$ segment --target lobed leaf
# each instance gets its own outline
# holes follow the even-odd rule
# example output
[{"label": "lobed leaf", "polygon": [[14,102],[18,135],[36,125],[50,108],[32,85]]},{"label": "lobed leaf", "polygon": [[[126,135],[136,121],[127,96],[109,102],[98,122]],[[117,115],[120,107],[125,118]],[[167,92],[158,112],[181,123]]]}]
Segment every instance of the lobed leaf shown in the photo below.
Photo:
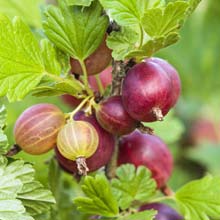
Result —
[{"label": "lobed leaf", "polygon": [[147,202],[156,192],[156,185],[155,181],[151,178],[151,172],[145,167],[141,166],[136,169],[134,165],[128,164],[120,166],[117,170],[116,174],[118,178],[113,179],[112,181],[112,185],[113,191],[118,201],[120,208],[124,210],[130,207],[134,202],[137,203],[137,202],[142,203]]},{"label": "lobed leaf", "polygon": [[5,157],[0,156],[0,215],[0,219],[8,220],[15,219],[34,219],[29,215],[34,215],[45,212],[46,210],[50,209],[50,207],[55,201],[50,191],[46,189],[38,182],[34,180],[34,170],[31,164],[26,164],[21,160],[17,160],[13,162],[9,163]]},{"label": "lobed leaf", "polygon": [[97,175],[94,177],[88,176],[86,177],[82,186],[82,189],[86,196],[87,197],[79,197],[75,199],[74,198],[74,202],[77,206],[79,211],[80,211],[91,214],[104,216],[107,217],[115,217],[117,216],[119,211],[117,202],[112,193],[110,185],[108,181],[104,175]]},{"label": "lobed leaf", "polygon": [[77,6],[69,7],[63,0],[60,4],[60,9],[54,6],[50,6],[45,13],[45,20],[43,24],[44,30],[49,39],[61,50],[73,57],[81,61],[85,60],[86,58],[96,50],[102,41],[106,30],[108,25],[108,17],[102,14],[102,8],[97,0],[89,7],[83,9]]},{"label": "lobed leaf", "polygon": [[190,220],[194,219],[199,220],[207,220],[211,218],[215,219],[219,218],[220,214],[220,177],[217,177],[207,176],[202,179],[193,181],[187,184],[177,191],[175,198],[180,208],[180,210],[184,216],[186,220]]},{"label": "lobed leaf", "polygon": [[157,213],[158,212],[154,210],[150,210],[148,211],[144,211],[136,213],[131,215],[118,218],[117,220],[154,220]]}]

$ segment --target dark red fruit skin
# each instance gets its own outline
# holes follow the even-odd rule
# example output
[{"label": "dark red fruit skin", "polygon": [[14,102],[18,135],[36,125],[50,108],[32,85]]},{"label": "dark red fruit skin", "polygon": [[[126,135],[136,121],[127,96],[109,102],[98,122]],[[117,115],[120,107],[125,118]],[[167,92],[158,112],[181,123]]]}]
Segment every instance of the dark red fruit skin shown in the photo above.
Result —
[{"label": "dark red fruit skin", "polygon": [[158,213],[155,218],[155,220],[183,220],[183,217],[178,214],[174,209],[164,204],[160,203],[150,203],[152,204],[147,204],[140,207],[140,211],[150,210],[153,209],[158,211]]},{"label": "dark red fruit skin", "polygon": [[153,57],[155,58],[150,58],[149,57],[148,62],[153,62],[157,64],[165,70],[168,75],[171,79],[172,86],[173,90],[170,101],[171,102],[167,104],[172,107],[177,103],[177,102],[180,95],[181,89],[181,83],[179,75],[176,69],[170,64],[167,61],[160,58],[157,58]]},{"label": "dark red fruit skin", "polygon": [[[115,140],[114,136],[109,133],[102,128],[98,123],[94,115],[87,116],[81,111],[75,115],[74,119],[77,120],[87,121],[93,125],[97,131],[99,136],[99,144],[97,150],[94,155],[87,159],[86,162],[89,169],[89,172],[95,171],[104,166],[108,163],[112,155],[115,144]],[[66,171],[70,173],[78,173],[77,169],[76,164],[75,162],[67,159],[60,154],[57,148],[55,150],[57,159],[61,167]]]},{"label": "dark red fruit skin", "polygon": [[[88,75],[92,75],[100,73],[102,71],[108,66],[112,59],[111,53],[112,51],[107,47],[106,43],[106,39],[107,35],[106,34],[102,42],[98,48],[85,60],[85,63]],[[71,72],[74,73],[79,74],[83,74],[83,72],[80,64],[77,59],[71,58],[70,60],[71,68]]]},{"label": "dark red fruit skin", "polygon": [[158,137],[154,135],[150,135],[145,133],[141,133],[139,130],[135,130],[135,131],[128,135],[121,138],[119,146],[119,150],[118,165],[129,163],[133,164],[137,167],[141,165],[146,166],[152,173],[152,177],[156,180],[158,188],[160,188],[164,186],[171,175],[173,167],[173,161],[172,156],[169,150],[164,142]]},{"label": "dark red fruit skin", "polygon": [[176,101],[177,97],[172,94],[176,93],[179,98],[179,86],[173,86],[175,77],[171,77],[172,73],[167,74],[168,67],[165,67],[149,59],[148,59],[143,62],[135,65],[129,70],[124,80],[122,87],[122,97],[123,103],[126,109],[131,116],[135,119],[140,121],[151,122],[158,120],[153,112],[153,108],[158,108],[162,111],[163,117],[167,114]]},{"label": "dark red fruit skin", "polygon": [[127,134],[131,132],[135,129],[137,125],[137,121],[130,117],[130,116],[124,108],[122,101],[121,96],[113,96],[101,102],[99,106],[97,107],[96,112],[96,117],[100,125],[106,130],[110,133],[114,134],[115,135],[122,135]]},{"label": "dark red fruit skin", "polygon": [[[110,66],[108,67],[99,74],[98,74],[102,84],[103,88],[104,89],[112,83],[112,66]],[[89,84],[92,90],[96,92],[100,91],[99,90],[99,89],[95,76],[89,76],[88,78]]]}]

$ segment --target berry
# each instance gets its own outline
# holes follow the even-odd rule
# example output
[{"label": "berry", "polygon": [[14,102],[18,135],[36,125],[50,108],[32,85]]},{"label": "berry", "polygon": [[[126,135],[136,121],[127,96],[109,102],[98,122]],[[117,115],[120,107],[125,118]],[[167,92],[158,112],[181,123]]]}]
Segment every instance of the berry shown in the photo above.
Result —
[{"label": "berry", "polygon": [[[115,141],[114,136],[109,133],[102,128],[98,123],[94,115],[86,116],[83,111],[79,112],[74,116],[74,120],[79,120],[86,121],[92,124],[96,130],[98,134],[99,138],[99,143],[96,151],[91,157],[86,160],[87,166],[90,172],[95,171],[104,166],[108,163],[112,155],[115,144]],[[64,157],[59,153],[58,149],[56,149],[56,153],[57,159],[61,167],[65,170],[70,173],[76,173],[77,171],[77,166],[75,161],[69,160]]]},{"label": "berry", "polygon": [[[92,75],[100,73],[102,71],[108,66],[112,59],[111,54],[112,51],[107,47],[106,42],[107,35],[106,34],[102,42],[98,48],[85,60],[85,63],[88,75]],[[70,62],[71,64],[71,71],[72,73],[81,74],[83,73],[81,66],[78,60],[71,58]]]},{"label": "berry", "polygon": [[151,58],[147,60],[149,61],[147,62],[153,62],[157,64],[165,70],[165,71],[171,79],[172,86],[173,90],[170,101],[171,102],[167,104],[172,107],[176,104],[180,95],[181,89],[181,83],[180,78],[176,69],[170,64],[166,61],[160,58]]},{"label": "berry", "polygon": [[14,129],[14,134],[15,140],[17,144],[21,149],[30,154],[36,155],[45,153],[51,149],[56,146],[56,140],[58,132],[65,123],[65,119],[64,115],[59,108],[54,105],[44,103],[46,104],[39,104],[32,106],[24,111],[17,120]]},{"label": "berry", "polygon": [[137,122],[137,121],[130,117],[130,116],[126,111],[123,106],[121,96],[113,96],[101,102],[96,108],[96,116],[99,123],[105,130],[113,134],[118,135],[122,135],[127,134],[131,132],[136,128]]},{"label": "berry", "polygon": [[150,203],[152,204],[148,204],[141,206],[140,211],[149,210],[153,209],[158,211],[158,213],[155,218],[155,220],[183,220],[183,217],[182,217],[172,208],[164,204],[160,203]]},{"label": "berry", "polygon": [[[130,69],[127,74],[124,80],[122,87],[122,100],[125,108],[131,116],[135,119],[140,121],[151,122],[158,120],[163,120],[163,116],[165,116],[169,111],[172,106],[176,103],[179,93],[180,87],[175,83],[178,76],[177,76],[172,72],[166,73],[169,69],[165,67],[151,59],[146,59],[144,62],[137,64]],[[175,77],[172,76],[175,75]]]},{"label": "berry", "polygon": [[141,165],[146,166],[152,173],[152,177],[156,180],[158,188],[164,187],[171,174],[173,166],[173,161],[172,156],[169,150],[163,141],[158,137],[154,135],[150,135],[145,133],[141,133],[139,130],[135,130],[135,131],[128,135],[121,138],[119,146],[119,152],[118,163],[119,165],[127,163],[132,163],[137,167]]},{"label": "berry", "polygon": [[97,149],[99,143],[99,139],[97,131],[91,123],[83,121],[71,121],[73,122],[69,122],[59,131],[57,139],[57,147],[62,156],[70,160],[76,161],[77,165],[77,168],[80,175],[86,175],[88,170],[85,160],[85,159],[90,157],[94,154]]}]

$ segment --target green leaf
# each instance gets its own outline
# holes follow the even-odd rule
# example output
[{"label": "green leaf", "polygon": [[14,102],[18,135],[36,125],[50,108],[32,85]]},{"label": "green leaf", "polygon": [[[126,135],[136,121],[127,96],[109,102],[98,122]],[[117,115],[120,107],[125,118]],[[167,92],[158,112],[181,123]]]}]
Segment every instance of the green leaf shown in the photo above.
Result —
[{"label": "green leaf", "polygon": [[7,152],[8,146],[8,139],[6,135],[4,133],[4,131],[3,131],[6,125],[6,118],[7,114],[6,113],[6,109],[4,105],[3,105],[1,106],[0,107],[0,155],[5,154]]},{"label": "green leaf", "polygon": [[54,6],[50,6],[45,13],[45,20],[43,24],[44,30],[49,39],[61,50],[73,57],[81,61],[85,60],[86,58],[96,50],[102,41],[106,30],[108,25],[108,20],[107,16],[103,15],[102,8],[97,0],[89,7],[83,9],[77,6],[73,7],[69,7],[65,4],[65,0],[60,3],[60,9]]},{"label": "green leaf", "polygon": [[125,217],[121,217],[116,220],[154,220],[157,213],[157,211],[153,210],[148,210],[150,211],[145,211],[136,213]]},{"label": "green leaf", "polygon": [[188,0],[189,6],[187,13],[188,16],[190,16],[194,11],[197,7],[201,1],[202,0]]},{"label": "green leaf", "polygon": [[153,37],[157,37],[166,36],[171,33],[176,31],[180,28],[182,23],[185,18],[188,7],[189,6],[187,2],[183,1],[177,1],[173,3],[169,3],[165,8],[165,9],[161,8],[157,8],[148,10],[144,15],[142,19],[142,24],[145,31],[149,36]]},{"label": "green leaf", "polygon": [[91,4],[94,0],[67,0],[67,4],[71,6],[72,5],[86,6],[90,6]]},{"label": "green leaf", "polygon": [[46,189],[38,182],[34,180],[34,170],[31,164],[26,164],[21,160],[17,160],[9,164],[6,157],[0,156],[0,219],[7,220],[13,220],[21,219],[34,220],[29,214],[33,215],[44,212],[49,209],[51,204],[56,203],[50,191]]},{"label": "green leaf", "polygon": [[163,5],[165,1],[157,0],[129,0],[131,1],[123,0],[100,0],[100,2],[104,8],[105,9],[107,10],[110,15],[111,18],[115,20],[118,24],[124,26],[133,25],[137,25],[140,23],[142,16],[143,18],[144,13],[147,9]]},{"label": "green leaf", "polygon": [[19,18],[15,18],[12,24],[6,16],[0,15],[0,42],[5,42],[0,44],[0,61],[1,65],[0,70],[0,96],[7,95],[9,101],[14,101],[22,99],[25,95],[39,83],[45,70],[44,69],[43,62],[40,53],[40,49],[37,41],[29,29]]},{"label": "green leaf", "polygon": [[16,16],[20,16],[27,24],[33,27],[39,28],[41,27],[41,23],[40,6],[42,6],[44,2],[43,0],[18,0],[20,1],[14,0],[0,0],[0,13],[2,13],[12,18]]},{"label": "green leaf", "polygon": [[[165,119],[163,122],[163,123],[156,122],[152,123],[149,125],[149,123],[143,123],[147,126],[149,126],[154,129],[155,134],[162,138],[165,142],[165,143],[170,144],[177,142],[180,138],[184,131],[184,126],[181,121],[180,119],[179,119],[175,116],[173,111],[171,111],[165,118]],[[176,129],[173,129],[174,128]]]},{"label": "green leaf", "polygon": [[41,42],[42,55],[44,63],[45,68],[47,72],[57,74],[55,75],[60,75],[61,73],[61,66],[59,62],[58,61],[57,57],[57,53],[55,49],[51,43],[46,39],[43,39]]},{"label": "green leaf", "polygon": [[5,43],[0,44],[0,64],[1,62],[0,71],[0,96],[4,96],[7,95],[9,101],[16,101],[20,100],[34,89],[41,81],[44,76],[50,77],[50,82],[61,84],[65,81],[68,81],[69,87],[72,86],[73,94],[82,92],[83,88],[82,84],[78,82],[69,82],[70,80],[66,80],[56,75],[58,75],[61,69],[59,64],[55,55],[55,51],[49,43],[48,41],[43,40],[42,45],[42,52],[37,40],[34,37],[27,25],[24,24],[19,18],[15,18],[12,23],[7,17],[0,15],[0,41]]},{"label": "green leaf", "polygon": [[108,181],[104,175],[96,175],[95,177],[87,176],[84,181],[82,188],[83,191],[87,197],[79,197],[75,199],[74,200],[74,201],[78,208],[78,210],[86,213],[104,216],[107,217],[115,217],[117,216],[119,211],[117,202],[113,195],[110,185]]},{"label": "green leaf", "polygon": [[203,179],[190,182],[177,191],[175,198],[180,208],[181,213],[185,216],[185,220],[193,220],[191,219],[200,220],[207,220],[210,218],[218,219],[220,215],[220,177],[205,176]]},{"label": "green leaf", "polygon": [[33,91],[33,95],[38,97],[47,96],[59,96],[63,94],[69,94],[74,96],[78,98],[83,98],[83,95],[80,95],[79,91],[82,91],[83,86],[79,81],[74,78],[68,79],[67,78],[65,79],[60,80],[60,82],[54,82],[47,84],[49,85],[44,85],[36,87]]},{"label": "green leaf", "polygon": [[132,51],[139,49],[137,48],[136,47],[136,42],[137,44],[139,38],[138,34],[135,30],[130,28],[131,27],[125,27],[127,28],[122,28],[120,32],[112,32],[110,36],[108,37],[107,42],[108,47],[112,49],[113,50],[112,55],[115,60],[123,60],[127,57],[129,57],[129,54],[133,52]]},{"label": "green leaf", "polygon": [[118,178],[116,180],[116,178],[112,180],[112,187],[115,195],[119,204],[120,208],[124,210],[132,206],[132,203],[138,203],[136,202],[142,203],[147,202],[156,192],[156,185],[155,181],[151,178],[151,172],[145,167],[141,166],[136,169],[134,165],[128,164],[120,166],[117,170],[116,174]]}]

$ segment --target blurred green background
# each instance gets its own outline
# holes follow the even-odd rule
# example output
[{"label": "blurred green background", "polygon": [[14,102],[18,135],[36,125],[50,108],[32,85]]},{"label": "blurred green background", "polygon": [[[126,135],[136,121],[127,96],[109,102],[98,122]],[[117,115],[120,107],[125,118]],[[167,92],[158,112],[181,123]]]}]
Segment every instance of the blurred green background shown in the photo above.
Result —
[{"label": "blurred green background", "polygon": [[[169,146],[175,159],[175,168],[169,184],[174,190],[190,180],[199,178],[208,173],[219,175],[220,171],[220,97],[220,0],[203,0],[199,7],[187,22],[181,32],[181,40],[175,45],[163,50],[156,55],[168,60],[179,72],[182,83],[182,95],[175,109],[166,117],[164,122],[158,122],[148,125],[155,129],[155,133],[161,137]],[[43,36],[41,29],[41,11],[45,6],[44,0],[0,0],[0,11],[8,15],[9,17],[20,16],[29,24],[36,36]],[[72,177],[58,170],[56,164],[52,164],[53,170],[59,177],[53,180],[53,184],[57,185],[62,192],[63,198],[59,197],[60,202],[54,209],[54,215],[53,219],[61,220],[70,219],[88,219],[87,217],[77,214],[71,202],[74,193],[79,193],[75,184]],[[11,146],[14,142],[13,137],[13,127],[16,120],[23,110],[34,104],[45,102],[57,104],[65,113],[72,110],[58,98],[37,98],[29,96],[22,101],[15,103],[8,103],[6,99],[1,100],[6,106],[8,111],[7,122],[7,133]],[[24,153],[19,153],[16,157],[20,158],[33,163],[36,169],[36,176],[44,185],[48,186],[48,162],[53,156],[53,152],[40,156],[31,156]],[[56,213],[62,204],[65,198],[69,211],[66,211],[65,216]],[[47,219],[45,215],[41,219]],[[61,185],[60,178],[63,180]]]}]

